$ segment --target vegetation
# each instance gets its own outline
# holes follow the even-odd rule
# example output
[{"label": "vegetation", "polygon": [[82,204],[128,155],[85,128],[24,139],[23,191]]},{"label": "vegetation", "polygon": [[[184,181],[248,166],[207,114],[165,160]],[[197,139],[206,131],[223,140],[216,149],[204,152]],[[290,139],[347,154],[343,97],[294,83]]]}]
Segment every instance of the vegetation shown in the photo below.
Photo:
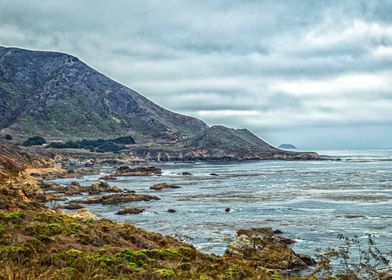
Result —
[{"label": "vegetation", "polygon": [[206,279],[240,279],[239,274],[244,279],[269,279],[269,273],[256,268],[250,268],[249,262],[220,257],[203,255],[194,248],[169,237],[164,237],[158,234],[145,232],[128,224],[120,225],[108,220],[77,219],[71,218],[58,212],[51,212],[46,209],[27,209],[29,210],[3,211],[0,215],[1,242],[0,247],[0,279],[15,279],[23,275],[23,279],[35,279],[39,277],[43,279],[96,279],[200,279],[202,275]]},{"label": "vegetation", "polygon": [[46,143],[46,141],[43,137],[37,136],[36,136],[28,138],[22,145],[25,146],[27,146],[42,145]]},{"label": "vegetation", "polygon": [[134,139],[130,136],[126,136],[108,140],[99,139],[95,140],[90,140],[74,141],[70,141],[63,143],[53,142],[49,144],[49,147],[61,149],[64,148],[89,149],[88,150],[96,152],[118,152],[121,150],[126,148],[125,145],[129,144],[133,144],[135,143]]},{"label": "vegetation", "polygon": [[[318,253],[318,267],[314,273],[320,279],[328,279],[329,276],[334,274],[343,279],[365,280],[370,279],[392,279],[392,273],[391,269],[392,259],[392,251],[388,252],[382,252],[376,245],[372,235],[368,233],[366,239],[355,237],[351,238],[340,234],[336,237],[341,241],[336,248],[332,248],[324,252]],[[382,275],[388,275],[388,277],[382,278]]]}]

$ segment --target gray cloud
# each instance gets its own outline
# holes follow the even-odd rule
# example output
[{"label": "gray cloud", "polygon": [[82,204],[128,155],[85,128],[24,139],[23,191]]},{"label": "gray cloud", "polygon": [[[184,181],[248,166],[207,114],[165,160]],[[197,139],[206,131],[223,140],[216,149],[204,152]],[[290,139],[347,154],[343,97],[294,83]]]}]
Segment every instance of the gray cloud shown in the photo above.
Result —
[{"label": "gray cloud", "polygon": [[[44,1],[0,0],[0,44],[33,49],[56,50],[73,54],[101,72],[141,93],[164,107],[205,119],[210,124],[222,124],[234,127],[249,127],[260,136],[274,144],[291,141],[299,146],[313,147],[351,147],[355,141],[364,147],[386,147],[385,136],[392,137],[392,1],[291,1],[182,1],[178,0],[112,1],[89,0],[85,1]],[[372,132],[372,137],[364,135],[363,129]]]}]

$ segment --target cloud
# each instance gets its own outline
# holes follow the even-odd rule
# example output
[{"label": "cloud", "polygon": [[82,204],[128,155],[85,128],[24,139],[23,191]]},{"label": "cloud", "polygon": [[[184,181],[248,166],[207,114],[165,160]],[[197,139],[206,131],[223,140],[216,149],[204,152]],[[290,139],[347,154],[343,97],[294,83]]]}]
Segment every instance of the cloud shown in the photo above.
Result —
[{"label": "cloud", "polygon": [[[385,131],[392,131],[392,89],[390,79],[392,72],[392,1],[294,1],[236,1],[232,0],[198,1],[162,0],[128,1],[122,0],[111,2],[96,0],[78,1],[74,0],[12,1],[0,0],[0,45],[59,51],[71,53],[106,75],[138,91],[155,102],[167,108],[204,119],[210,124],[222,124],[234,127],[248,127],[275,145],[293,139],[298,146],[314,146],[312,135],[328,131],[330,144],[317,139],[321,146],[347,147],[366,128],[376,134],[371,141],[363,141],[367,146],[384,147],[385,142],[376,138],[385,138]],[[345,138],[337,137],[344,132]],[[373,125],[378,129],[369,129]]]}]

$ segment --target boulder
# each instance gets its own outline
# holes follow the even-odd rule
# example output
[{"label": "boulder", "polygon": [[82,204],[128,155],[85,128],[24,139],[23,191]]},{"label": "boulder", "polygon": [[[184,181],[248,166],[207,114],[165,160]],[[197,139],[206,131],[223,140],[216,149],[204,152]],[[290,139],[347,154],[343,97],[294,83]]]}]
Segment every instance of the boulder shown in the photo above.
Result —
[{"label": "boulder", "polygon": [[192,176],[192,173],[188,172],[182,172],[180,173],[179,174],[179,175],[186,176]]},{"label": "boulder", "polygon": [[95,183],[86,188],[90,195],[96,194],[100,194],[102,192],[119,192],[123,191],[119,188],[114,186],[115,187],[110,186],[107,182],[103,181],[99,181]]},{"label": "boulder", "polygon": [[180,186],[173,184],[164,183],[160,183],[159,184],[155,184],[149,188],[153,190],[172,189],[181,188]]},{"label": "boulder", "polygon": [[315,264],[315,262],[311,257],[297,254],[288,246],[294,242],[293,240],[275,235],[272,228],[252,228],[254,229],[238,230],[236,239],[230,243],[225,253],[225,256],[235,257],[247,259],[259,264],[259,265],[269,269],[292,270],[301,270],[306,268]]},{"label": "boulder", "polygon": [[160,168],[155,167],[151,166],[146,166],[134,167],[132,168],[126,165],[121,165],[123,166],[118,167],[115,173],[115,175],[120,176],[146,176],[157,175],[161,175],[162,172]]},{"label": "boulder", "polygon": [[69,216],[69,217],[83,219],[97,219],[95,215],[89,210],[85,208],[82,209],[80,209],[66,214]]},{"label": "boulder", "polygon": [[115,213],[117,215],[136,214],[140,214],[144,212],[144,209],[140,208],[125,208],[121,210],[120,210]]},{"label": "boulder", "polygon": [[65,197],[54,194],[48,194],[46,195],[45,196],[44,201],[65,201],[66,199]]},{"label": "boulder", "polygon": [[76,184],[72,184],[68,185],[69,186],[65,189],[64,194],[69,195],[76,195],[81,193],[82,192],[82,188],[78,182],[77,186]]},{"label": "boulder", "polygon": [[70,204],[65,204],[63,208],[69,210],[74,210],[81,209],[84,207],[79,204],[73,203],[68,203]]}]

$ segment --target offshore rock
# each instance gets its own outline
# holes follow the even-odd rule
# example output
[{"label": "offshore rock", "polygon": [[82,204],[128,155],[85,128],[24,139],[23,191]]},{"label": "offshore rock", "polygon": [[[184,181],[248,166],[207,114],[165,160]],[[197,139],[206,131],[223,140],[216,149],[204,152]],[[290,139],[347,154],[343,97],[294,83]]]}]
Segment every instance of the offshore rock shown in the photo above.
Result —
[{"label": "offshore rock", "polygon": [[150,187],[150,189],[155,190],[170,189],[174,189],[181,188],[180,186],[173,184],[164,183],[160,183],[158,184],[154,184],[154,185]]},{"label": "offshore rock", "polygon": [[100,196],[91,197],[86,199],[77,200],[71,201],[71,203],[92,204],[100,204],[100,203],[105,205],[112,204],[126,203],[127,202],[142,201],[159,200],[159,198],[155,196],[139,194],[128,193],[126,194],[115,194]]},{"label": "offshore rock", "polygon": [[123,215],[130,214],[134,215],[136,214],[140,214],[144,212],[144,209],[140,208],[125,208],[121,210],[120,210],[115,213],[117,215]]},{"label": "offshore rock", "polygon": [[146,176],[157,175],[161,175],[162,172],[160,168],[155,167],[151,166],[147,166],[135,167],[132,168],[126,165],[122,165],[124,166],[121,166],[116,170],[115,175],[120,176]]}]

